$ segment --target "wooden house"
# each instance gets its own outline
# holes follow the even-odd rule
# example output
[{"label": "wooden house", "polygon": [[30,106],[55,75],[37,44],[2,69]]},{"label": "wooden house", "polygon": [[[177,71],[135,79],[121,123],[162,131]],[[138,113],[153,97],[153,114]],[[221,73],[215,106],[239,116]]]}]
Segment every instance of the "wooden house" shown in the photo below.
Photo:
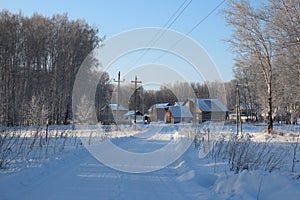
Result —
[{"label": "wooden house", "polygon": [[159,103],[161,104],[156,104],[150,107],[149,111],[148,109],[149,116],[152,122],[153,121],[164,121],[166,112],[168,109],[170,105],[169,103]]},{"label": "wooden house", "polygon": [[125,107],[121,105],[117,106],[117,104],[109,104],[100,109],[100,121],[104,124],[114,124],[116,123],[116,119],[120,120],[118,121],[122,120],[123,116],[128,112],[128,108]]},{"label": "wooden house", "polygon": [[[134,114],[135,116],[134,112],[136,111],[133,110],[132,110],[128,111],[128,112],[124,114],[123,119],[126,121],[130,121],[130,122],[134,120]],[[138,110],[136,112],[136,117],[138,121],[143,121],[143,113]]]},{"label": "wooden house", "polygon": [[193,116],[188,106],[169,106],[169,107],[165,115],[165,123],[174,123],[187,122],[191,122],[193,118]]},{"label": "wooden house", "polygon": [[[221,121],[225,120],[227,115],[229,111],[227,107],[221,103],[218,99],[209,99],[199,98],[195,99],[193,98],[188,98],[183,104],[183,106],[188,106],[195,119],[199,122],[212,121]],[[195,102],[196,99],[196,103]]]}]

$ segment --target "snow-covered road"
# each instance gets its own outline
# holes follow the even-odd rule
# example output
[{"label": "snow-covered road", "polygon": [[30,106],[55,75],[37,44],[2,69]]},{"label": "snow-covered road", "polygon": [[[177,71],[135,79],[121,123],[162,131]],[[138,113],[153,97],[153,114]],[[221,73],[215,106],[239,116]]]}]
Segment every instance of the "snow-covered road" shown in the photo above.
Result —
[{"label": "snow-covered road", "polygon": [[[191,169],[185,168],[187,161],[183,158],[160,170],[148,173],[127,173],[115,170],[105,165],[94,158],[83,144],[79,149],[64,154],[61,158],[44,163],[41,167],[37,167],[24,169],[21,173],[13,173],[8,176],[2,176],[2,180],[0,180],[0,199],[34,199],[196,199],[200,191],[199,187],[195,187],[195,183],[190,184],[188,181],[194,178],[195,173]],[[111,140],[112,143],[126,151],[137,153],[144,153],[154,151],[169,143],[172,138],[170,134],[175,130],[167,131],[155,125],[149,129],[133,137],[132,136],[118,137]],[[158,136],[153,137],[159,131],[164,132]],[[197,151],[191,150],[195,157],[197,157]]]},{"label": "snow-covered road", "polygon": [[[70,199],[74,200],[81,199],[198,199],[258,199],[282,199],[285,197],[288,199],[298,199],[299,195],[300,182],[288,175],[275,172],[269,173],[262,171],[244,171],[239,174],[235,174],[228,170],[227,162],[213,160],[209,158],[205,159],[199,159],[199,151],[194,148],[193,142],[178,160],[176,160],[162,169],[146,173],[129,173],[118,171],[107,166],[99,161],[82,145],[74,149],[66,149],[63,153],[52,156],[49,160],[37,162],[38,166],[31,165],[27,168],[22,168],[21,171],[5,172],[0,172],[0,200],[11,200],[26,199],[24,200],[47,199],[51,200]],[[164,128],[154,127],[136,135],[129,134],[115,137],[109,140],[115,145],[124,150],[140,154],[154,151],[163,147],[168,143],[173,142],[181,138],[175,128],[170,127]],[[260,140],[265,140],[266,135],[262,134],[258,134],[254,137]],[[283,141],[287,138],[274,136],[275,141]]]},{"label": "snow-covered road", "polygon": [[197,195],[201,192],[201,187],[197,188],[194,183],[188,181],[194,177],[194,171],[187,168],[183,169],[184,165],[186,161],[181,159],[164,169],[149,173],[136,174],[119,172],[104,165],[94,158],[87,150],[83,147],[75,152],[69,152],[63,159],[50,162],[39,168],[30,168],[26,169],[20,173],[2,178],[7,179],[7,181],[1,179],[1,190],[0,199],[31,199],[197,199]]}]

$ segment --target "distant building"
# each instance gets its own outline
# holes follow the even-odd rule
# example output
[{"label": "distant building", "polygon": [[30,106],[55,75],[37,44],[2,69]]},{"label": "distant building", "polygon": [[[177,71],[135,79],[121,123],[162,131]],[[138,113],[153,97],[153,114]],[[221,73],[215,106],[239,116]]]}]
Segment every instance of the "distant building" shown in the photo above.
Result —
[{"label": "distant building", "polygon": [[100,109],[100,121],[104,124],[114,124],[116,123],[116,119],[122,120],[123,116],[128,112],[128,108],[125,107],[121,105],[117,106],[117,104],[109,104]]},{"label": "distant building", "polygon": [[[134,113],[135,111],[133,110],[131,110],[129,111],[123,115],[123,119],[126,121],[130,121],[130,122],[134,120]],[[136,112],[136,117],[138,121],[142,121],[143,119],[143,113],[138,110]]]},{"label": "distant building", "polygon": [[159,103],[161,104],[156,104],[150,107],[149,111],[147,112],[149,112],[149,116],[152,122],[153,121],[164,121],[166,112],[168,109],[170,105],[169,103]]},{"label": "distant building", "polygon": [[198,122],[213,121],[221,121],[225,120],[227,115],[229,111],[227,107],[221,103],[218,99],[208,99],[200,98],[196,99],[196,104],[194,98],[188,98],[183,104],[183,106],[188,106],[190,110],[190,111]]},{"label": "distant building", "polygon": [[169,106],[167,112],[166,110],[165,119],[165,123],[172,123],[187,122],[191,122],[193,118],[193,116],[188,106]]}]

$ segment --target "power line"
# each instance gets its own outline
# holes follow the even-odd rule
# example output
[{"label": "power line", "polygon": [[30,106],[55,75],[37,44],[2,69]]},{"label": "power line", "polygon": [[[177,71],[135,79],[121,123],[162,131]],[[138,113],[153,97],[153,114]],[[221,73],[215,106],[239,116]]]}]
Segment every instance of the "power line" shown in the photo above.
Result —
[{"label": "power line", "polygon": [[[185,4],[188,0],[185,0],[180,6],[173,14],[164,25],[163,27],[166,27],[167,25],[171,20],[179,11]],[[192,0],[190,0],[189,4],[188,5],[190,4]]]},{"label": "power line", "polygon": [[[175,18],[169,25],[167,28],[170,28],[175,22],[182,14],[190,4],[191,4],[192,0],[190,0],[188,3],[183,9]],[[186,2],[188,0],[184,1]]]},{"label": "power line", "polygon": [[[135,63],[138,63],[146,54],[151,48],[151,46],[155,45],[156,42],[164,35],[165,31],[171,27],[182,14],[190,4],[191,4],[192,0],[185,0],[179,7],[172,15],[163,26],[162,28],[163,30],[158,31],[155,35],[150,41],[147,46],[148,46],[142,55],[137,59]],[[172,21],[169,25],[169,23],[172,19]],[[178,15],[175,18],[175,16],[176,14]],[[187,4],[185,3],[188,2]],[[177,13],[180,12],[178,14]],[[166,27],[167,25],[167,29]]]},{"label": "power line", "polygon": [[226,0],[224,0],[220,3],[212,10],[201,20],[184,36],[188,36],[190,34],[202,23],[211,15],[224,3],[225,3]]},{"label": "power line", "polygon": [[[213,9],[202,19],[196,24],[183,36],[172,45],[169,49],[172,49],[187,36],[189,35],[201,24],[210,16],[224,3],[225,3],[226,0],[224,0],[220,3]],[[163,54],[152,61],[152,62],[156,62],[157,61],[164,56],[167,52],[164,52]]]}]

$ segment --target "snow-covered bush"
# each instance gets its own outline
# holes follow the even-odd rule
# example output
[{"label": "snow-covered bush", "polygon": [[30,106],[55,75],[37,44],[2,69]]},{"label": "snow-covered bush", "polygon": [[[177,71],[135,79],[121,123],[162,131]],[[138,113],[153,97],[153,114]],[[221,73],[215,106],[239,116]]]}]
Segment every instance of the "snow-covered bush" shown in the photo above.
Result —
[{"label": "snow-covered bush", "polygon": [[281,145],[267,142],[255,142],[251,140],[251,135],[247,134],[239,136],[234,135],[236,134],[232,134],[228,136],[222,135],[219,139],[214,141],[214,145],[209,154],[215,161],[219,160],[223,160],[227,161],[230,169],[236,173],[238,173],[244,170],[256,170],[260,169],[271,172],[275,169],[280,168],[283,164],[284,160],[288,154],[289,150],[285,147]]},{"label": "snow-covered bush", "polygon": [[79,143],[80,140],[78,140],[76,135],[73,135],[71,130],[67,130],[53,129],[49,130],[48,127],[44,128],[39,127],[33,128],[31,127],[27,129],[23,127],[19,128],[10,129],[6,128],[1,130],[0,137],[0,169],[9,169],[13,167],[18,167],[27,163],[38,162],[42,160],[47,159],[52,155],[56,154],[62,151],[67,147],[76,147]]}]

